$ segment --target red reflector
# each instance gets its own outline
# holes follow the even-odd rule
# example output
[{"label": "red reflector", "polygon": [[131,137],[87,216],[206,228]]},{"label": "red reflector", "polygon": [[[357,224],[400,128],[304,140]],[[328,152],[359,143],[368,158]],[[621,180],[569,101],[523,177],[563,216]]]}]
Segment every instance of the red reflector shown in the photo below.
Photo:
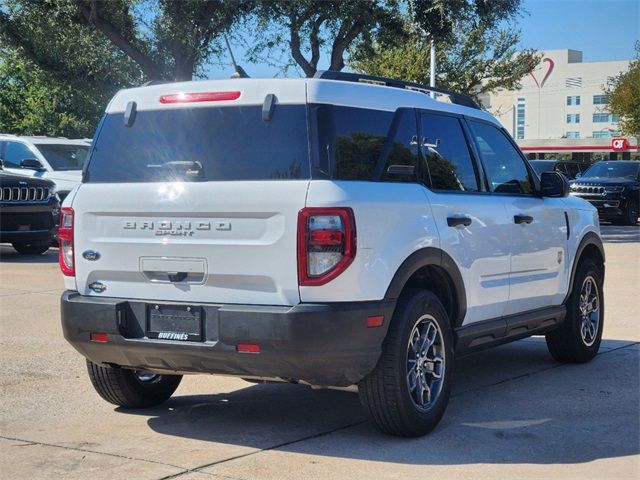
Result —
[{"label": "red reflector", "polygon": [[310,237],[309,241],[310,245],[318,245],[322,246],[333,245],[341,245],[343,240],[343,235],[342,231],[338,230],[314,230],[310,232]]},{"label": "red reflector", "polygon": [[163,104],[186,103],[201,102],[224,101],[235,100],[239,98],[242,93],[238,91],[232,91],[228,92],[205,92],[183,93],[164,95],[160,96],[159,102]]},{"label": "red reflector", "polygon": [[90,337],[91,341],[95,342],[104,343],[108,342],[108,335],[105,333],[101,333],[91,332]]},{"label": "red reflector", "polygon": [[380,327],[383,325],[384,321],[384,316],[380,315],[381,316],[369,316],[367,319],[367,327],[370,328]]},{"label": "red reflector", "polygon": [[260,353],[260,345],[256,344],[237,344],[236,347],[237,352],[244,353]]}]

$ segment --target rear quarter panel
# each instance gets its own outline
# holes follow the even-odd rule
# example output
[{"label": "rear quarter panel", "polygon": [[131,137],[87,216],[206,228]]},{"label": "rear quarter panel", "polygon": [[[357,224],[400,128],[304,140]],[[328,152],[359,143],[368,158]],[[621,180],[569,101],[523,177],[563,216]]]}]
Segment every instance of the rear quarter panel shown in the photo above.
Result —
[{"label": "rear quarter panel", "polygon": [[347,181],[310,181],[306,207],[351,207],[354,211],[357,236],[357,252],[353,263],[338,277],[323,286],[300,287],[301,302],[342,302],[378,300],[383,298],[396,272],[402,263],[411,253],[422,248],[431,247],[439,248],[439,239],[430,206],[419,184]]}]

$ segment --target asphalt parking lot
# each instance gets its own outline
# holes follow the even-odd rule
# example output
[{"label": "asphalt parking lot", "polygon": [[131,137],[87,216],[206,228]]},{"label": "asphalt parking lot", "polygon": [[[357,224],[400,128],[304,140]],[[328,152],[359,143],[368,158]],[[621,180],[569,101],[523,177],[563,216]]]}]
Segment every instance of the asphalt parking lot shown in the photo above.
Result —
[{"label": "asphalt parking lot", "polygon": [[607,258],[605,336],[598,358],[586,365],[561,365],[550,358],[542,338],[531,338],[458,360],[453,398],[443,421],[431,435],[420,439],[398,439],[379,434],[365,420],[356,395],[346,392],[313,389],[295,385],[252,385],[239,379],[199,375],[185,377],[174,397],[163,406],[143,411],[121,410],[101,400],[90,385],[83,359],[63,340],[59,319],[59,295],[63,288],[55,249],[40,257],[18,256],[10,247],[0,246],[0,326],[0,479],[169,479],[189,480],[224,479],[292,479],[369,478],[373,479],[548,478],[640,479],[640,315],[640,227],[603,227]]}]

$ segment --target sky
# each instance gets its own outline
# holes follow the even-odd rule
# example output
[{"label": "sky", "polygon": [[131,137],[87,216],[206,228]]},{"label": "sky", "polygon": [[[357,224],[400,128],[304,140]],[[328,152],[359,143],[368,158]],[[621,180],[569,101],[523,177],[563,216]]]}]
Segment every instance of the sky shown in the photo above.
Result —
[{"label": "sky", "polygon": [[[568,48],[583,51],[583,61],[624,60],[634,58],[634,44],[640,37],[640,0],[523,0],[523,15],[518,21],[521,31],[520,47],[547,50]],[[272,77],[278,73],[278,69],[264,65],[252,64],[243,59],[244,52],[237,44],[233,49],[237,59],[251,77]],[[227,77],[232,71],[231,67],[226,71],[215,65],[208,73],[211,78]],[[327,68],[328,63],[325,55],[319,65],[321,69]],[[294,76],[296,72],[290,71],[288,76]]]}]

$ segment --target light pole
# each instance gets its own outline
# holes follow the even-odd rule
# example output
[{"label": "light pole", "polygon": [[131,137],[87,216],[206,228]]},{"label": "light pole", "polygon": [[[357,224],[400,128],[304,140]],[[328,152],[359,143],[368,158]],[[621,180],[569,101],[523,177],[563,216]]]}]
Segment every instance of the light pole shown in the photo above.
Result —
[{"label": "light pole", "polygon": [[[435,87],[436,63],[435,54],[436,56],[435,42],[433,38],[431,39],[430,54],[430,86]],[[435,92],[430,92],[431,98],[435,98]]]}]

